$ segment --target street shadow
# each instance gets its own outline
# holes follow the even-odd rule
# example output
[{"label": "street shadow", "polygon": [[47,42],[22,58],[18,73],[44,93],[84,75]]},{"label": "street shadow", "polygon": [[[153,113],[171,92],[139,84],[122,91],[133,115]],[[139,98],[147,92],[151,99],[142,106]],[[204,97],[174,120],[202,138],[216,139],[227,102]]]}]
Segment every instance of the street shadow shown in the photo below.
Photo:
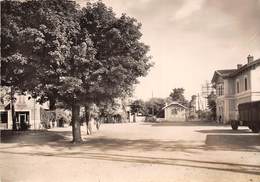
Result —
[{"label": "street shadow", "polygon": [[19,131],[5,130],[1,130],[0,134],[1,138],[1,143],[16,143],[33,144],[37,144],[41,145],[50,142],[56,142],[64,140],[71,135],[71,132],[69,131],[56,132],[45,130],[35,130]]},{"label": "street shadow", "polygon": [[[80,148],[82,150],[87,151],[91,150],[108,151],[132,151],[130,150],[139,151],[161,151],[174,152],[193,153],[197,153],[202,150],[238,151],[253,152],[260,152],[260,135],[254,134],[247,134],[239,135],[231,133],[210,134],[206,136],[205,142],[201,141],[191,140],[173,140],[175,139],[167,140],[143,139],[127,139],[111,138],[100,136],[91,136],[85,139],[85,141],[79,144],[75,144],[71,143],[71,131],[42,131],[40,132],[28,132],[20,134],[17,136],[12,135],[8,137],[1,138],[1,143],[6,144],[12,144],[10,145],[2,145],[0,149],[6,149],[28,147],[33,147],[37,149],[40,149],[45,146],[51,147],[53,150],[60,151],[65,151],[68,149]],[[210,129],[208,132],[212,132]]]},{"label": "street shadow", "polygon": [[163,121],[159,123],[142,123],[145,125],[150,125],[154,127],[162,127],[166,126],[164,127],[171,126],[222,126],[223,128],[223,125],[221,125],[215,122],[209,121]]},{"label": "street shadow", "polygon": [[88,159],[108,161],[115,162],[139,163],[144,164],[155,164],[160,165],[177,166],[194,168],[212,170],[227,172],[240,173],[258,175],[260,175],[260,165],[255,165],[236,163],[219,162],[213,161],[208,161],[188,159],[176,158],[149,157],[145,156],[121,155],[115,154],[101,153],[79,152],[62,153],[62,152],[57,153],[43,152],[34,152],[36,153],[26,152],[5,151],[1,153],[21,155],[34,156],[39,156],[54,157],[74,159],[79,159],[83,160]]},{"label": "street shadow", "polygon": [[121,151],[135,150],[144,151],[155,151],[159,150],[164,151],[179,151],[183,152],[192,153],[191,149],[201,149],[202,146],[196,145],[196,141],[192,141],[178,140],[179,141],[172,140],[168,141],[162,140],[142,139],[134,140],[126,139],[110,138],[99,136],[100,137],[90,136],[81,143],[77,144],[73,144],[71,141],[71,131],[46,131],[40,130],[38,131],[12,132],[12,131],[1,132],[1,144],[12,144],[10,145],[1,145],[0,149],[6,149],[28,147],[33,147],[37,149],[42,148],[40,147],[48,146],[57,151],[62,151],[68,149],[78,148],[79,147],[84,150],[91,150],[110,151],[114,150]]},{"label": "street shadow", "polygon": [[237,134],[241,134],[245,133],[245,134],[249,133],[253,133],[248,129],[232,130],[230,127],[230,129],[228,128],[226,129],[215,129],[203,130],[205,129],[201,130],[196,130],[196,132],[204,133],[208,134],[209,133],[225,133],[227,134],[232,133]]},{"label": "street shadow", "polygon": [[206,136],[205,145],[206,145],[208,149],[215,150],[230,150],[243,151],[260,152],[260,135],[238,135],[220,134],[222,135],[215,134],[211,134]]},{"label": "street shadow", "polygon": [[48,146],[57,151],[61,151],[69,149],[79,148],[85,151],[93,150],[106,151],[129,151],[133,150],[138,151],[164,151],[173,152],[175,151],[189,153],[195,153],[194,149],[203,149],[203,145],[196,145],[196,141],[189,141],[179,140],[175,141],[173,140],[169,141],[159,140],[141,139],[137,140],[123,139],[111,138],[100,137],[96,138],[88,138],[80,144],[74,144],[67,140],[56,140],[58,141],[51,140],[43,142],[39,142],[39,139],[34,139],[34,143],[32,140],[6,141],[2,143],[8,143],[14,145],[1,146],[0,149],[20,148],[25,147],[29,147],[40,148],[46,146]]},{"label": "street shadow", "polygon": [[163,140],[144,139],[134,140],[125,139],[107,138],[95,138],[91,139],[88,139],[85,143],[85,144],[88,148],[97,149],[97,148],[103,151],[115,150],[126,151],[134,150],[145,151],[167,151],[172,152],[176,151],[189,153],[193,153],[195,152],[191,150],[197,149],[201,149],[204,147],[201,145],[197,145],[196,141],[174,140],[167,141]]}]

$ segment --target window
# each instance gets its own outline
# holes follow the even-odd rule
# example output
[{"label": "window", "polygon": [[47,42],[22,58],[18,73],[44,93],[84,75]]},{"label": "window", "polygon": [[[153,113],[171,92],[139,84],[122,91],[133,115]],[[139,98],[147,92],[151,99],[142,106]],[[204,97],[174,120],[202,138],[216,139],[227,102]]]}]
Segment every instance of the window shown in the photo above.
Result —
[{"label": "window", "polygon": [[245,91],[249,90],[248,89],[248,84],[247,77],[245,77],[244,81],[245,87]]},{"label": "window", "polygon": [[239,85],[239,81],[236,82],[236,88],[238,94],[240,91]]},{"label": "window", "polygon": [[224,95],[224,89],[222,84],[220,88],[221,88],[221,95]]},{"label": "window", "polygon": [[219,94],[217,95],[221,96],[221,86],[218,87],[218,92]]},{"label": "window", "polygon": [[224,88],[222,84],[218,86],[218,96],[220,96],[224,95]]}]

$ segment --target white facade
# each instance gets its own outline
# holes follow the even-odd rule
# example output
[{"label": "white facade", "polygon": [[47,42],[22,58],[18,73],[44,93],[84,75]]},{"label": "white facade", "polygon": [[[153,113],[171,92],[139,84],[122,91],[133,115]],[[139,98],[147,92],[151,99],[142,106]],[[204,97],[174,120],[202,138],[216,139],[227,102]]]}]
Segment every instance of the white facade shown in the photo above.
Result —
[{"label": "white facade", "polygon": [[233,120],[238,119],[238,105],[243,103],[260,100],[260,59],[253,61],[248,61],[248,64],[243,66],[239,66],[238,69],[232,70],[219,70],[215,72],[212,82],[215,86],[217,95],[216,104],[217,120],[220,122],[227,123]]},{"label": "white facade", "polygon": [[256,101],[260,100],[260,66],[258,65],[251,73],[251,83],[255,83],[251,85],[253,86],[252,87],[251,89],[252,95],[251,97],[252,101]]},{"label": "white facade", "polygon": [[[28,95],[15,95],[16,100],[14,106],[16,114],[17,122],[17,126],[19,127],[23,121],[24,122],[28,124],[29,124],[31,129],[40,129],[41,117],[41,109],[46,109],[48,108],[47,104],[41,105],[37,103],[35,99]],[[12,129],[12,117],[11,110],[9,102],[7,103],[1,103],[0,106],[0,111],[1,115],[0,122],[0,128],[3,129]]]},{"label": "white facade", "polygon": [[167,105],[163,108],[165,113],[165,121],[186,121],[187,119],[187,108],[184,106],[176,102],[173,102],[168,105]]}]

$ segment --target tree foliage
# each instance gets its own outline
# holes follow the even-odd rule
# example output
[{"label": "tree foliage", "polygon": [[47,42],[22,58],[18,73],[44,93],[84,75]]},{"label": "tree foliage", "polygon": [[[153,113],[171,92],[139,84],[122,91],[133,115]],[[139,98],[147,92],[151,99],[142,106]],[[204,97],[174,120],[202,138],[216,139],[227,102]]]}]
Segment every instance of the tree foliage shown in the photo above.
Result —
[{"label": "tree foliage", "polygon": [[161,98],[152,98],[147,101],[144,101],[140,99],[133,101],[131,105],[131,112],[134,113],[142,113],[144,115],[151,115],[161,117],[165,116],[164,115],[164,113],[162,109],[165,105],[165,99]]},{"label": "tree foliage", "polygon": [[2,60],[2,83],[6,85],[13,86],[20,90],[29,92],[38,97],[40,102],[57,100],[69,106],[72,110],[72,121],[74,142],[81,141],[80,133],[79,116],[79,107],[86,104],[120,97],[131,93],[134,84],[138,83],[137,78],[141,76],[145,76],[152,65],[149,61],[148,51],[149,47],[140,41],[142,35],[140,31],[141,25],[137,20],[124,14],[117,18],[115,13],[102,2],[88,3],[86,8],[80,9],[74,1],[64,0],[34,0],[25,2],[9,1],[1,1],[2,11],[2,30],[1,34],[2,42],[1,46]]},{"label": "tree foliage", "polygon": [[216,94],[214,92],[210,92],[212,93],[207,97],[207,101],[208,107],[211,112],[211,116],[213,120],[216,120]]},{"label": "tree foliage", "polygon": [[131,103],[130,108],[132,110],[130,110],[132,114],[138,113],[147,114],[145,103],[143,100],[139,99],[135,100]]},{"label": "tree foliage", "polygon": [[164,115],[164,111],[162,109],[165,105],[165,99],[159,98],[153,98],[149,99],[149,100],[145,102],[146,110],[148,114],[148,115],[152,115],[160,117],[163,117]]},{"label": "tree foliage", "polygon": [[185,90],[182,88],[174,88],[170,94],[170,96],[173,102],[174,101],[179,102],[181,104],[185,106],[188,106],[188,102],[185,98],[184,93]]}]

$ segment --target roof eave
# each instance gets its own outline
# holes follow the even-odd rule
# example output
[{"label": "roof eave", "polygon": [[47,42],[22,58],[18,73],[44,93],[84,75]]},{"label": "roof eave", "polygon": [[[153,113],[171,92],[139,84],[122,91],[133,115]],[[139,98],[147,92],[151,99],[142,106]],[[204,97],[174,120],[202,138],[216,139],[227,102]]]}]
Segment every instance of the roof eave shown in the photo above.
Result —
[{"label": "roof eave", "polygon": [[254,62],[243,65],[243,66],[234,72],[227,76],[225,77],[227,78],[231,78],[235,76],[239,73],[245,70],[246,69],[258,64],[260,64],[260,59],[255,60]]},{"label": "roof eave", "polygon": [[215,71],[213,77],[211,81],[211,83],[215,83],[217,76],[221,76],[221,74],[217,71]]},{"label": "roof eave", "polygon": [[170,103],[170,104],[163,107],[162,110],[163,110],[168,107],[172,105],[178,105],[184,108],[184,109],[188,109],[189,108],[179,103]]}]

